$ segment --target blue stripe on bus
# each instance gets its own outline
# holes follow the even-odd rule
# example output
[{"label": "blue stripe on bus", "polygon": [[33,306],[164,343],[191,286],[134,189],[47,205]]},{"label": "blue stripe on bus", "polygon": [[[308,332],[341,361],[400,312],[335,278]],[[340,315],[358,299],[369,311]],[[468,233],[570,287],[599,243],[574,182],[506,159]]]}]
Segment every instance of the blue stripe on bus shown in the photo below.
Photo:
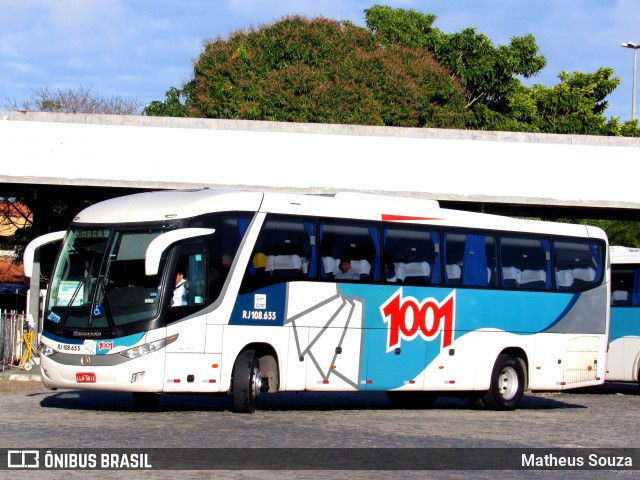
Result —
[{"label": "blue stripe on bus", "polygon": [[610,341],[612,342],[620,338],[630,336],[640,336],[640,308],[636,307],[612,307],[610,313]]},{"label": "blue stripe on bus", "polygon": [[[422,373],[441,352],[441,334],[431,342],[418,338],[411,341],[403,341],[399,347],[400,354],[394,350],[387,352],[388,324],[384,322],[380,308],[399,288],[386,286],[373,288],[352,284],[339,286],[344,295],[362,298],[365,304],[361,382],[360,389],[392,389],[401,387]],[[527,335],[541,332],[561,321],[575,302],[576,295],[563,295],[541,292],[501,291],[473,289],[456,289],[455,322],[454,341],[471,332],[481,329],[495,329],[521,335]],[[401,294],[405,297],[414,297],[419,301],[431,297],[441,303],[451,292],[453,288],[424,288],[403,286]],[[368,378],[376,378],[370,386],[366,382]]]},{"label": "blue stripe on bus", "polygon": [[118,338],[103,338],[97,339],[93,338],[85,339],[80,339],[64,338],[47,331],[43,331],[42,336],[59,343],[75,345],[81,345],[87,342],[95,342],[97,346],[100,342],[112,343],[111,347],[107,349],[100,349],[96,348],[96,354],[99,355],[107,354],[111,352],[113,348],[120,347],[131,347],[138,343],[144,335],[144,332],[130,335]]}]

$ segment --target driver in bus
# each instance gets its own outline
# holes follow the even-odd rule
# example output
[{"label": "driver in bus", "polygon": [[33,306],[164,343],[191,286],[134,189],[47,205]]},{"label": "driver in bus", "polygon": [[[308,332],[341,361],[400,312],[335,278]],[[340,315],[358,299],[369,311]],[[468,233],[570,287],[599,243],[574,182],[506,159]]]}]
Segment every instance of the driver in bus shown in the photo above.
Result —
[{"label": "driver in bus", "polygon": [[176,275],[175,286],[173,292],[173,296],[171,306],[173,307],[178,306],[187,305],[187,294],[188,284],[186,280],[182,271],[178,271]]}]

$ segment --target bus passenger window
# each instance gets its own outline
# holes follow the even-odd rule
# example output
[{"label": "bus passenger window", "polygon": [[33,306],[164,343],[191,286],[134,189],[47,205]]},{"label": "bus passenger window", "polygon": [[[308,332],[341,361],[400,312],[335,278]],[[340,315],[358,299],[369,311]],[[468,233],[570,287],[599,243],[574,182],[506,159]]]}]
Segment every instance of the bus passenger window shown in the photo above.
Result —
[{"label": "bus passenger window", "polygon": [[524,237],[518,236],[502,235],[500,243],[502,266],[501,270],[502,280],[502,286],[509,288],[515,288],[531,290],[550,290],[552,281],[551,268],[550,240],[546,238]]},{"label": "bus passenger window", "polygon": [[580,291],[591,287],[597,284],[601,277],[603,269],[602,261],[603,257],[602,249],[599,243],[580,240],[555,240],[554,245],[555,272],[556,286],[557,290],[564,291]]},{"label": "bus passenger window", "polygon": [[382,270],[379,240],[379,231],[377,227],[368,225],[362,222],[336,221],[320,222],[319,232],[320,234],[321,278],[328,280],[347,280],[351,281],[366,280],[380,280]]},{"label": "bus passenger window", "polygon": [[387,283],[402,283],[410,285],[421,285],[436,284],[440,282],[440,276],[439,233],[425,228],[400,225],[386,226],[383,231],[383,247],[385,267],[385,274],[383,280]]},{"label": "bus passenger window", "polygon": [[241,292],[249,292],[275,283],[299,280],[312,279],[317,277],[317,253],[315,229],[315,221],[307,218],[273,215],[266,219],[252,252],[251,259],[244,274]]},{"label": "bus passenger window", "polygon": [[611,275],[611,306],[639,306],[640,302],[638,296],[640,289],[640,265],[623,264],[615,265],[612,264]]},{"label": "bus passenger window", "polygon": [[493,236],[480,233],[454,233],[448,232],[444,234],[445,242],[445,261],[446,283],[450,285],[459,285],[479,287],[488,287],[496,284],[495,266],[496,262],[495,240]]}]

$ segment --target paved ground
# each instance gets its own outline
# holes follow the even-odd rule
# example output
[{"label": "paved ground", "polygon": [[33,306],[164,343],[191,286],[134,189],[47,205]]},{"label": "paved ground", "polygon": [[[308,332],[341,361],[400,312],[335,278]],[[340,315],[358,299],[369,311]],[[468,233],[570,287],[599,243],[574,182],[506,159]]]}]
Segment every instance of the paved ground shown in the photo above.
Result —
[{"label": "paved ground", "polygon": [[[355,448],[507,448],[635,448],[640,430],[640,418],[635,414],[640,406],[640,393],[636,384],[614,384],[564,393],[526,394],[519,409],[512,412],[490,412],[470,409],[467,400],[443,397],[430,409],[403,409],[392,406],[381,392],[349,394],[280,393],[263,397],[255,416],[230,413],[231,399],[224,396],[163,395],[157,412],[140,412],[135,409],[130,394],[107,392],[50,391],[44,388],[37,373],[11,369],[0,373],[0,426],[0,444],[7,448],[193,448],[208,447],[235,448],[272,447]],[[637,478],[637,471],[451,471],[413,472],[404,471],[300,471],[296,472],[254,471],[179,472],[175,471],[133,472],[130,478],[208,478],[295,479],[462,478],[543,478],[566,479]],[[9,476],[0,470],[0,478],[51,478],[51,472],[37,471]],[[95,478],[96,472],[65,472],[65,478]],[[100,472],[100,478],[121,478],[123,472]]]},{"label": "paved ground", "polygon": [[14,392],[25,391],[33,388],[34,386],[33,382],[41,382],[41,377],[36,367],[33,371],[28,371],[16,368],[7,368],[4,371],[0,370],[0,392]]}]

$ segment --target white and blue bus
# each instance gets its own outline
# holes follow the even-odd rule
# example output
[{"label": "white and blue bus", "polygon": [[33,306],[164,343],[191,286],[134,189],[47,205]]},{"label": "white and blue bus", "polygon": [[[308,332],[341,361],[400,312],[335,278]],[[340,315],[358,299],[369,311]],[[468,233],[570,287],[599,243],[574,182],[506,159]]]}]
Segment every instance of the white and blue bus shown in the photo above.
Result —
[{"label": "white and blue bus", "polygon": [[[553,391],[603,384],[609,330],[608,247],[605,232],[595,227],[516,219],[440,208],[438,202],[345,193],[332,196],[205,190],[193,191],[163,191],[116,198],[88,207],[77,215],[64,237],[47,293],[40,337],[41,371],[44,384],[49,388],[130,391],[139,407],[153,408],[162,393],[231,393],[235,411],[254,412],[260,392],[297,391],[386,391],[392,401],[408,405],[426,405],[439,395],[466,396],[482,409],[513,409],[519,404],[525,390]],[[32,266],[32,249],[28,247],[24,265]]]},{"label": "white and blue bus", "polygon": [[611,293],[610,340],[607,364],[606,380],[614,382],[640,382],[640,249],[620,246],[610,246],[611,270]]}]

